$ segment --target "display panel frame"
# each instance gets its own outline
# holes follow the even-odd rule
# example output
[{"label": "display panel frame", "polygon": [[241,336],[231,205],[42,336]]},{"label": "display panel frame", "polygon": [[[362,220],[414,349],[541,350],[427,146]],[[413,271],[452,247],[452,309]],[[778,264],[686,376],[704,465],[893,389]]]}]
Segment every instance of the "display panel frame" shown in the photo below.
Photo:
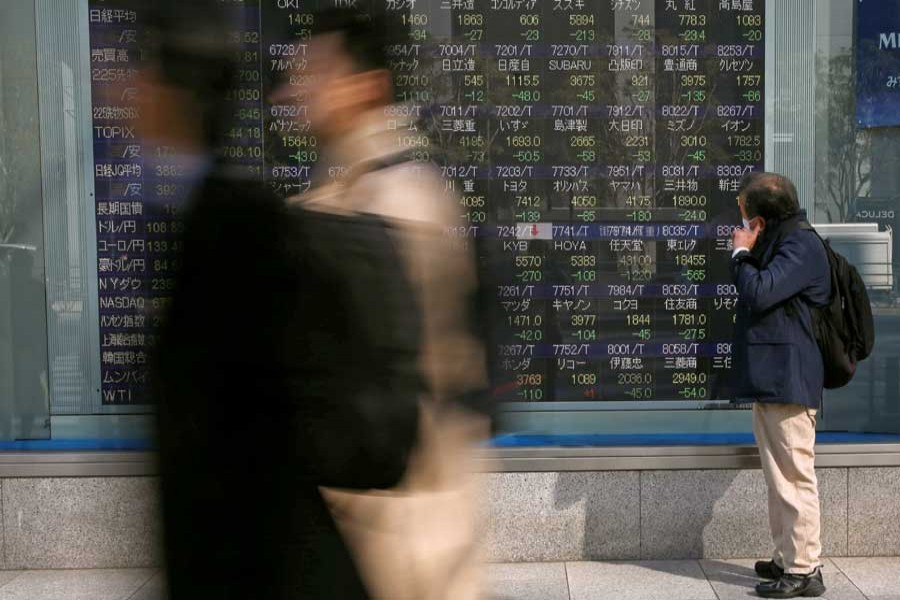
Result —
[{"label": "display panel frame", "polygon": [[[710,409],[731,408],[726,401],[716,402],[706,402],[661,400],[657,401],[554,402],[550,403],[528,402],[506,403],[503,410],[510,413],[534,413],[534,427],[542,429],[541,422],[546,418],[554,419],[558,414],[571,413],[594,413],[631,411],[635,413],[661,411],[670,411],[695,412],[701,420],[704,413],[709,414]],[[765,43],[765,76],[764,80],[765,116],[765,165],[767,169],[774,169],[774,147],[777,142],[774,132],[774,95],[771,88],[775,73],[774,44]],[[105,414],[151,414],[154,410],[153,405],[121,406],[104,406],[101,401],[99,389],[94,388],[89,394],[90,408],[81,413],[99,416]],[[91,367],[96,381],[100,380],[100,352],[98,344],[96,352],[92,357]],[[77,119],[87,118],[79,130],[86,130],[86,145],[91,146],[90,116],[81,111]],[[94,198],[93,177],[87,176],[83,192],[85,198]],[[767,42],[772,39],[773,18],[766,18],[765,23]],[[766,15],[774,15],[774,0],[765,0]],[[86,36],[86,19],[79,17],[80,36]],[[78,0],[79,10],[86,14],[89,0]],[[729,412],[736,420],[736,426],[747,417],[737,412]],[[68,426],[72,426],[72,420],[78,418],[78,414],[71,414],[65,417]],[[87,304],[92,310],[97,311],[96,298]],[[108,435],[115,435],[118,426],[110,425]],[[86,278],[97,273],[88,267],[85,271]],[[82,167],[89,174],[91,160]],[[53,418],[60,424],[61,418],[57,412]],[[91,317],[96,321],[100,318],[95,314]],[[96,335],[89,330],[85,335]],[[96,291],[96,281],[92,287]]]}]

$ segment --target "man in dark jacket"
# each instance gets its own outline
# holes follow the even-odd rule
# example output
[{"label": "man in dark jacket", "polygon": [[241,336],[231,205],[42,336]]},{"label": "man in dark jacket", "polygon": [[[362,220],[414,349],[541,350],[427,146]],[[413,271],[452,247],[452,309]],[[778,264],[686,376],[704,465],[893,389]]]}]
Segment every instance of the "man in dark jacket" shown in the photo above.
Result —
[{"label": "man in dark jacket", "polygon": [[757,585],[757,594],[771,598],[790,598],[800,596],[820,596],[825,590],[821,573],[820,508],[814,463],[815,423],[823,392],[823,362],[814,336],[812,307],[826,305],[830,294],[830,269],[825,249],[814,232],[806,228],[805,215],[800,209],[794,185],[785,176],[769,173],[754,173],[743,180],[738,199],[745,226],[735,230],[732,272],[739,296],[734,349],[736,382],[735,399],[739,402],[753,401],[753,425],[768,489],[770,525],[775,548],[772,560],[756,563],[756,572],[763,578],[773,580]]},{"label": "man in dark jacket", "polygon": [[[395,486],[404,473],[417,437],[421,380],[416,363],[421,329],[417,299],[397,263],[401,260],[384,222],[374,218],[312,213],[287,206],[260,183],[216,159],[214,148],[231,67],[230,49],[217,43],[226,28],[214,24],[215,2],[183,0],[163,11],[151,64],[143,75],[148,111],[145,134],[184,153],[197,168],[177,256],[180,266],[155,355],[165,552],[170,598],[230,600],[267,599],[361,599],[367,596],[348,551],[319,492],[319,486],[368,489]],[[197,118],[195,127],[183,127],[176,117],[187,110]]]},{"label": "man in dark jacket", "polygon": [[415,362],[419,331],[412,292],[403,278],[383,275],[399,259],[382,225],[353,218],[290,211],[258,185],[212,173],[198,191],[186,222],[181,268],[158,348],[160,449],[167,562],[171,598],[243,599],[248,598],[366,598],[350,556],[318,491],[319,486],[366,489],[391,487],[401,479],[417,436],[419,387]]}]

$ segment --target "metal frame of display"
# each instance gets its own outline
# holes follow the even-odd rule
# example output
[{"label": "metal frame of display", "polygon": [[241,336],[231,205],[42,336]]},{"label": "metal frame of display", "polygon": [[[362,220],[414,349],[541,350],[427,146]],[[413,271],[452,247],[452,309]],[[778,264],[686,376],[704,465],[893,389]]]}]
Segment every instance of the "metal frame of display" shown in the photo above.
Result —
[{"label": "metal frame of display", "polygon": [[[760,467],[758,450],[752,445],[699,446],[533,447],[483,449],[477,452],[477,468],[484,472],[530,472],[725,469],[755,469]],[[54,452],[0,452],[0,478],[17,477],[114,477],[157,476],[159,472],[156,453],[147,451],[58,451]],[[900,467],[900,444],[823,444],[816,447],[818,467]],[[566,411],[576,412],[694,410],[729,407],[720,402],[654,401],[637,404],[630,402],[589,402],[540,404],[528,403],[511,403],[506,407],[509,411],[542,413]],[[776,143],[775,128],[775,98],[772,89],[775,79],[775,0],[765,0],[765,124],[764,128],[765,168],[775,169],[775,147]],[[89,413],[95,418],[111,413],[145,412],[147,407],[104,407],[100,401],[99,388],[92,382],[99,381],[100,361],[96,327],[86,327],[82,334],[90,337],[90,352],[83,357],[91,381],[86,384],[85,405],[75,408],[70,418]],[[91,91],[81,89],[76,78],[79,123],[85,135],[85,154],[91,151],[91,122],[89,110],[85,111],[85,99],[89,99]],[[87,44],[87,0],[77,2],[79,14],[77,40],[83,52]],[[85,202],[94,200],[93,178],[86,164],[81,166],[84,171],[84,189],[78,190]],[[57,31],[62,24],[52,11],[39,9],[39,16],[48,19],[45,30]],[[88,268],[83,272],[88,290],[96,290],[96,272]],[[81,223],[92,238],[94,224],[92,215]],[[96,291],[86,296],[86,301],[96,313]],[[48,0],[37,1],[40,8],[49,8]],[[96,264],[96,257],[88,256],[87,264]],[[88,65],[79,64],[83,74]],[[92,313],[92,325],[97,315]]]},{"label": "metal frame of display", "polygon": [[[760,469],[759,455],[756,446],[740,445],[723,446],[663,446],[572,448],[511,448],[484,450],[478,453],[477,462],[478,470],[484,472],[547,472],[570,471],[632,471],[655,470],[730,469]],[[900,467],[900,444],[824,444],[816,446],[816,466],[820,468],[861,467]]]},{"label": "metal frame of display", "polygon": [[[735,446],[664,446],[569,448],[554,447],[512,448],[481,450],[476,453],[476,469],[481,472],[643,471],[647,470],[760,469],[758,450],[753,446]],[[152,452],[0,452],[0,478],[47,477],[130,477],[159,475],[157,456]],[[816,447],[816,466],[821,468],[900,467],[900,444],[823,444]]]},{"label": "metal frame of display", "polygon": [[49,477],[109,477],[154,476],[159,474],[156,454],[151,452],[66,452],[0,452],[0,478]]}]

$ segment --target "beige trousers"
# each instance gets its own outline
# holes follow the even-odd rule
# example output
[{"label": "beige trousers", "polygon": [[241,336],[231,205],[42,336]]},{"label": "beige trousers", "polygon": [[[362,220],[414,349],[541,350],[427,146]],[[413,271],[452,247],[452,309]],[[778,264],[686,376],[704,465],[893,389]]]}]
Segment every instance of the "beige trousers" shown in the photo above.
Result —
[{"label": "beige trousers", "polygon": [[764,474],[768,490],[768,508],[771,531],[775,549],[772,559],[788,573],[806,574],[818,567],[821,550],[820,533],[820,509],[817,480],[814,465],[816,410],[793,404],[774,404],[754,403],[753,408],[753,428],[759,449]]}]

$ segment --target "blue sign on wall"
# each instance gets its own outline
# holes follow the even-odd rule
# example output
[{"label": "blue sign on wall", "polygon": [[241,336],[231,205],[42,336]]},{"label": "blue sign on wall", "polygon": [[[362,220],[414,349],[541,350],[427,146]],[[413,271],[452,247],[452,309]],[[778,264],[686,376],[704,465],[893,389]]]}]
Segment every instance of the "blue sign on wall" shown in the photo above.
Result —
[{"label": "blue sign on wall", "polygon": [[860,127],[879,127],[900,125],[900,0],[857,0],[856,38],[857,98],[857,122]]}]

